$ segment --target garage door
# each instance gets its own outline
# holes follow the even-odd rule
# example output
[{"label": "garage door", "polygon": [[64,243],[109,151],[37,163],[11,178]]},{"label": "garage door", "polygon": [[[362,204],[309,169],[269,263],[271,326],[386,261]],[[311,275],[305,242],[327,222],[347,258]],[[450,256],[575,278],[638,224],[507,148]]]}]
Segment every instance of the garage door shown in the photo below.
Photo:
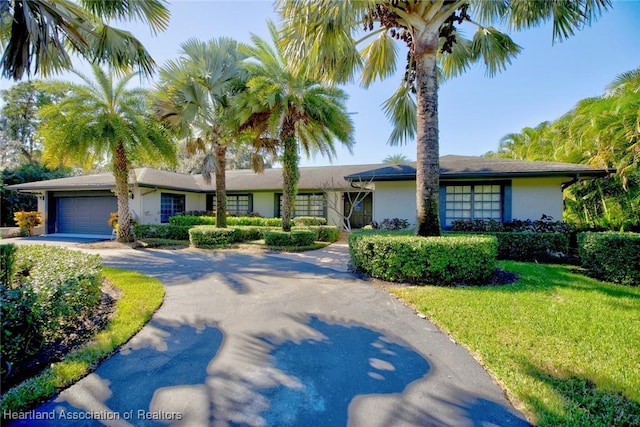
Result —
[{"label": "garage door", "polygon": [[57,233],[92,234],[111,235],[112,229],[107,222],[111,212],[117,212],[117,202],[115,197],[61,197],[57,199]]}]

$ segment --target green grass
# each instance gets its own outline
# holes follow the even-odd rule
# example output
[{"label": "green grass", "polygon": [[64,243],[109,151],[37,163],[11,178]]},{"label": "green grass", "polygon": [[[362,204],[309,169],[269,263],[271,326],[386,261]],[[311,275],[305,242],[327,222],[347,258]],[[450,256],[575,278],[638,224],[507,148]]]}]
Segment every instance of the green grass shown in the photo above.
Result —
[{"label": "green grass", "polygon": [[99,332],[92,341],[79,349],[67,355],[63,361],[53,364],[38,375],[15,386],[4,393],[0,399],[0,412],[26,410],[51,397],[58,391],[74,383],[95,369],[100,362],[112,354],[118,347],[126,342],[145,325],[162,302],[164,295],[164,289],[160,281],[136,272],[104,267],[103,274],[122,294],[117,302],[115,315],[103,331]]},{"label": "green grass", "polygon": [[502,286],[445,288],[432,286],[392,287],[388,290],[426,315],[460,343],[468,348],[505,388],[512,401],[533,422],[541,426],[572,425],[640,425],[640,288],[625,287],[601,282],[573,272],[573,267],[511,262],[501,262],[500,267],[519,274],[520,278],[515,284]]}]

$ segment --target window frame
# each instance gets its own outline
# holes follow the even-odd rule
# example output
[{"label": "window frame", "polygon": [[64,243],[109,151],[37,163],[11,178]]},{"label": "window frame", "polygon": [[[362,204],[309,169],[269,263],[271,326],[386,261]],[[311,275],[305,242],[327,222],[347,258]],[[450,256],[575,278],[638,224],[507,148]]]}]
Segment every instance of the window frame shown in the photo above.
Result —
[{"label": "window frame", "polygon": [[[487,219],[486,217],[480,218],[475,217],[474,211],[476,211],[475,204],[485,202],[482,200],[478,200],[474,197],[478,194],[475,187],[486,186],[500,186],[500,219],[493,219],[500,222],[506,222],[511,220],[511,210],[512,202],[511,181],[499,180],[488,180],[483,181],[445,181],[440,183],[440,195],[439,193],[441,227],[444,229],[450,229],[451,225],[447,223],[448,212],[447,205],[447,187],[454,187],[471,186],[469,194],[470,196],[470,206],[469,210],[470,214],[470,218],[462,218],[456,217],[451,221],[460,220],[466,220],[471,221],[479,219]],[[492,193],[482,193],[483,195]]]},{"label": "window frame", "polygon": [[[308,216],[322,218],[327,218],[327,212],[326,197],[324,193],[310,192],[306,192],[302,193],[298,193],[296,196],[296,206],[292,214],[292,218],[303,216]],[[318,196],[322,197],[322,215],[311,215],[309,209],[307,209],[307,213],[303,215],[303,214],[298,213],[299,209],[298,200],[299,197],[307,197],[307,206],[312,206],[309,199],[312,196]],[[276,209],[276,217],[281,217],[282,209],[282,193],[275,193]]]},{"label": "window frame", "polygon": [[[160,192],[160,223],[165,224],[169,222],[169,218],[178,214],[186,212],[186,194],[180,193],[174,193]],[[171,205],[171,214],[165,214],[166,210],[164,208],[164,197],[170,197],[172,201]],[[182,211],[175,209],[176,204],[175,201],[180,199],[182,203]]]},{"label": "window frame", "polygon": [[[232,194],[227,193],[226,198],[227,196],[227,212],[231,215],[245,215],[253,212],[253,194],[249,193],[230,193]],[[236,211],[232,211],[230,208],[231,204],[230,203],[230,198],[236,198],[237,202],[239,197],[247,197],[247,211],[241,211],[236,209]],[[239,205],[236,203],[236,207]]]}]

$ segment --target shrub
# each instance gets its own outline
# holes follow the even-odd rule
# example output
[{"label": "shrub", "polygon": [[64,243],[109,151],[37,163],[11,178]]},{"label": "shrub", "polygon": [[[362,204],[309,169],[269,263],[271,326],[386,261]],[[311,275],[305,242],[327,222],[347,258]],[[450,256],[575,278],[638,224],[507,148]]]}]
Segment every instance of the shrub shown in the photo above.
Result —
[{"label": "shrub", "polygon": [[490,234],[497,236],[498,246],[498,259],[525,261],[534,262],[565,261],[569,250],[569,235],[562,233],[513,232],[498,232]]},{"label": "shrub", "polygon": [[135,237],[139,239],[144,238],[155,238],[177,240],[189,240],[189,230],[192,226],[184,225],[162,224],[149,224],[147,225],[135,225],[133,229]]},{"label": "shrub", "polygon": [[293,219],[294,226],[316,226],[327,225],[327,219],[322,217],[301,216]]},{"label": "shrub", "polygon": [[356,269],[374,277],[395,282],[428,283],[439,285],[451,285],[460,283],[471,284],[481,283],[489,279],[496,268],[497,242],[494,236],[468,236],[420,237],[387,234],[361,233],[350,234],[349,243],[353,265]]},{"label": "shrub", "polygon": [[0,285],[8,286],[10,285],[14,270],[16,249],[15,245],[11,244],[7,244],[5,245],[0,245]]},{"label": "shrub", "polygon": [[27,212],[22,211],[14,213],[14,219],[16,223],[21,230],[31,236],[34,228],[42,224],[43,220],[41,214],[35,211]]},{"label": "shrub", "polygon": [[510,221],[504,222],[493,220],[457,220],[453,221],[451,231],[478,232],[527,232],[550,233],[572,233],[575,229],[574,225],[560,221],[553,221],[552,216],[542,215],[541,220],[519,220],[515,219]]},{"label": "shrub", "polygon": [[403,230],[409,228],[409,222],[407,219],[393,218],[387,218],[379,223],[374,220],[370,225],[370,229],[389,230]]},{"label": "shrub", "polygon": [[227,225],[232,226],[260,226],[258,227],[270,226],[281,227],[282,223],[280,218],[266,218],[251,216],[242,216],[238,217],[227,217]]},{"label": "shrub", "polygon": [[589,273],[595,277],[600,279],[633,286],[640,286],[640,233],[628,233],[610,232],[598,233],[588,232],[578,234],[578,247],[583,267],[589,269]]},{"label": "shrub", "polygon": [[326,225],[322,226],[317,226],[318,232],[318,236],[317,240],[323,242],[336,242],[340,237],[340,229],[336,226],[329,226]]},{"label": "shrub", "polygon": [[243,233],[239,229],[231,228],[217,228],[213,226],[197,226],[189,229],[189,239],[192,246],[199,248],[214,248],[223,247],[241,241]]},{"label": "shrub", "polygon": [[283,247],[294,246],[298,247],[309,246],[313,244],[316,236],[316,232],[309,230],[296,230],[290,232],[276,231],[272,231],[265,233],[265,244],[269,246],[274,246]]},{"label": "shrub", "polygon": [[86,254],[79,252],[51,246],[32,245],[18,248],[15,255],[15,273],[10,285],[0,287],[1,295],[0,299],[2,322],[2,344],[0,348],[4,369],[33,355],[45,344],[53,344],[64,339],[69,331],[73,329],[75,324],[92,313],[99,303],[101,296],[101,265],[99,256]]},{"label": "shrub", "polygon": [[216,225],[215,217],[206,216],[186,215],[177,215],[169,218],[169,224],[173,225],[182,226],[210,225]]},{"label": "shrub", "polygon": [[239,241],[248,241],[259,240],[264,238],[264,234],[268,228],[262,227],[237,227],[237,229],[240,234]]}]

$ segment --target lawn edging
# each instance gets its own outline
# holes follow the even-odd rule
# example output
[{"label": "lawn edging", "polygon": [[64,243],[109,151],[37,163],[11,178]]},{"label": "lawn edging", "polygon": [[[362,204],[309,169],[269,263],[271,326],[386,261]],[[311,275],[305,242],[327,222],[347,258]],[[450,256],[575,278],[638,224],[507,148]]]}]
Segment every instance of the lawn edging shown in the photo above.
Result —
[{"label": "lawn edging", "polygon": [[68,387],[93,371],[99,363],[111,355],[143,327],[162,303],[165,293],[163,285],[160,281],[137,272],[108,267],[103,267],[103,274],[122,294],[116,303],[116,312],[105,328],[101,331],[89,342],[80,348],[70,353],[61,361],[53,364],[36,376],[24,381],[3,393],[0,399],[0,412],[16,412],[26,410],[46,400],[62,389]]}]

